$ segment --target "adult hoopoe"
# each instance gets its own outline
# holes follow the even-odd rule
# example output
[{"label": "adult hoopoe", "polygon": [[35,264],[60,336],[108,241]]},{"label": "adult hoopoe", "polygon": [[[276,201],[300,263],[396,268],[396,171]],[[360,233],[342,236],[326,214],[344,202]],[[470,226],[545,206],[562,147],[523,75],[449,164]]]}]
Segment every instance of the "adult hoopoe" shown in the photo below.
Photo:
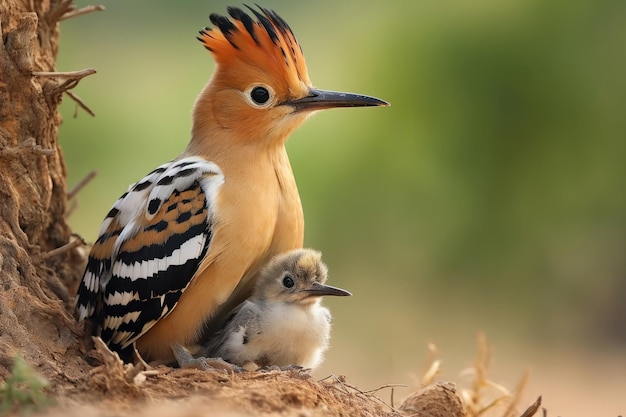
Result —
[{"label": "adult hoopoe", "polygon": [[198,97],[194,107],[191,139],[185,151],[177,158],[160,166],[128,189],[113,206],[106,217],[90,253],[85,272],[76,297],[78,319],[92,319],[96,332],[114,350],[126,355],[134,343],[143,357],[149,360],[174,360],[172,349],[195,344],[207,329],[219,329],[227,314],[250,295],[260,270],[274,255],[302,247],[304,221],[300,199],[284,145],[288,137],[313,111],[337,107],[384,106],[389,104],[373,97],[315,89],[310,82],[302,51],[287,23],[274,12],[260,7],[256,10],[248,7],[256,20],[239,8],[228,7],[229,17],[213,14],[209,17],[215,27],[202,30],[198,39],[212,53],[217,65],[212,77]]}]

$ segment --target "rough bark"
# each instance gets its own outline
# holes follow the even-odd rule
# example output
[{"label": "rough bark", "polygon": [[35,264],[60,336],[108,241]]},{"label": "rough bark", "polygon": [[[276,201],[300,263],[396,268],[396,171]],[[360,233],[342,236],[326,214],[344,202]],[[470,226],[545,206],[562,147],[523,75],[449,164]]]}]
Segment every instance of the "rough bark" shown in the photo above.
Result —
[{"label": "rough bark", "polygon": [[57,109],[64,91],[72,85],[67,80],[46,76],[34,76],[33,72],[54,72],[59,39],[58,20],[69,6],[68,1],[54,0],[31,1],[25,0],[1,0],[0,5],[0,21],[2,36],[0,48],[0,286],[0,378],[9,374],[13,356],[19,355],[43,374],[53,380],[63,374],[59,369],[59,360],[68,355],[67,350],[72,346],[74,323],[67,307],[70,301],[67,288],[77,281],[83,260],[76,250],[66,251],[50,258],[47,253],[68,243],[72,234],[65,220],[66,204],[66,168],[57,138],[61,118]]}]

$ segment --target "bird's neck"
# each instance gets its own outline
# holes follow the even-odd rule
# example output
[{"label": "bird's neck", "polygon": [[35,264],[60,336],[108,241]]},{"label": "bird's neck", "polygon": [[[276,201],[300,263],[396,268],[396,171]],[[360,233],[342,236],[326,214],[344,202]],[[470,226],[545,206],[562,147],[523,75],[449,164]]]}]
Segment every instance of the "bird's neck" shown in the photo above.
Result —
[{"label": "bird's neck", "polygon": [[259,301],[264,304],[265,308],[276,309],[285,309],[283,310],[291,309],[305,311],[313,310],[321,306],[321,299],[318,297],[313,297],[304,301],[296,302],[292,302],[280,300],[274,300],[268,301],[261,298]]},{"label": "bird's neck", "polygon": [[232,169],[247,171],[251,169],[255,171],[266,169],[276,173],[279,178],[286,174],[293,175],[284,143],[277,142],[271,146],[262,146],[251,143],[239,143],[228,137],[228,132],[222,132],[215,130],[193,136],[182,156],[199,156],[218,165],[228,177]]}]

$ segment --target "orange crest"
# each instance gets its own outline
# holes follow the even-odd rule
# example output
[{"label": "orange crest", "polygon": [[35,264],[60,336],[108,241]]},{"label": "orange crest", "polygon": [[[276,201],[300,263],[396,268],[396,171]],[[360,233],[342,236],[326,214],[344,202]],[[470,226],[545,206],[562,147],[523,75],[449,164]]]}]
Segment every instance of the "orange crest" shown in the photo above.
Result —
[{"label": "orange crest", "polygon": [[272,75],[279,80],[285,80],[288,85],[310,84],[304,56],[302,50],[289,26],[276,12],[257,6],[260,12],[246,6],[258,20],[253,19],[241,9],[229,6],[227,10],[232,20],[225,16],[214,14],[210,14],[210,20],[215,27],[201,30],[199,39],[212,54],[219,65],[228,68],[233,68],[239,65],[251,65],[259,68]]}]

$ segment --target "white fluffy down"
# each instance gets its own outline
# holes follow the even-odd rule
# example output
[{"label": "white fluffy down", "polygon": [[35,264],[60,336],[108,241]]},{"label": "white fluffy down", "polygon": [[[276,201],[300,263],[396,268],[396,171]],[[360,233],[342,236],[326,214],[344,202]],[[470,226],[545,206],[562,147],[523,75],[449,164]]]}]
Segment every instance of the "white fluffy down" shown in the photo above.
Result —
[{"label": "white fluffy down", "polygon": [[[250,363],[262,364],[267,363],[278,366],[297,365],[307,368],[315,368],[322,362],[324,353],[328,348],[330,336],[330,312],[318,302],[306,305],[302,305],[279,302],[266,303],[263,307],[248,301],[243,308],[256,310],[253,321],[257,321],[253,327],[240,324],[238,329],[230,333],[218,352],[216,356],[221,356],[240,366],[244,366]],[[259,329],[251,332],[253,328]],[[247,339],[245,345],[244,335]]]}]

